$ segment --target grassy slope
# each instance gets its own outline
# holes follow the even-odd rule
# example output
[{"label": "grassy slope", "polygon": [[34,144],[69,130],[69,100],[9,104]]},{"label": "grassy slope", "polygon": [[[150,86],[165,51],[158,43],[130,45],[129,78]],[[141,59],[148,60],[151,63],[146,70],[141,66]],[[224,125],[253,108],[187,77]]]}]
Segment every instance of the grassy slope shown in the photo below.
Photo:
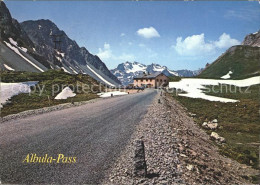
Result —
[{"label": "grassy slope", "polygon": [[181,77],[177,76],[170,76],[169,78],[169,82],[176,82],[181,80]]},{"label": "grassy slope", "polygon": [[230,69],[233,73],[231,76],[232,79],[241,79],[252,76],[259,75],[260,73],[260,49],[259,47],[243,46],[233,46],[224,54],[220,57],[203,71],[202,72],[198,77],[205,78],[219,78],[224,75],[226,75]]},{"label": "grassy slope", "polygon": [[[38,81],[39,81],[37,87],[45,87],[41,96],[38,88],[30,94],[20,94],[12,97],[10,102],[4,105],[1,111],[1,117],[11,114],[17,113],[22,111],[40,108],[59,104],[73,101],[75,102],[88,100],[99,97],[94,93],[92,92],[90,88],[86,88],[85,92],[82,91],[82,84],[88,85],[89,87],[92,85],[94,91],[100,91],[99,85],[97,81],[90,77],[91,76],[81,74],[77,75],[73,75],[66,73],[62,71],[53,70],[49,70],[49,71],[41,73],[23,72],[1,72],[1,82],[13,82]],[[54,100],[55,96],[61,91],[52,94],[52,85],[58,84],[61,90],[61,86],[64,85],[64,86],[72,84],[74,86],[78,85],[78,90],[76,87],[74,92],[77,94],[75,97],[64,100]],[[105,89],[101,85],[101,90]]]},{"label": "grassy slope", "polygon": [[[216,118],[219,122],[220,128],[215,131],[220,134],[218,135],[225,137],[228,144],[220,146],[220,152],[225,155],[238,161],[238,162],[253,166],[253,167],[257,169],[259,160],[258,157],[258,152],[260,127],[259,106],[260,108],[259,95],[259,91],[260,85],[256,85],[249,88],[252,93],[231,93],[225,92],[215,94],[211,93],[207,93],[215,96],[219,96],[229,98],[238,99],[241,101],[238,103],[229,103],[213,102],[201,99],[195,99],[184,97],[178,96],[174,96],[180,103],[187,107],[189,111],[196,114],[195,121],[197,123],[201,126],[204,121],[208,121],[212,120]],[[246,88],[242,88],[241,91],[245,92]],[[215,90],[219,89],[215,86]],[[207,130],[209,134],[212,132]],[[246,105],[246,108],[243,106]]]}]

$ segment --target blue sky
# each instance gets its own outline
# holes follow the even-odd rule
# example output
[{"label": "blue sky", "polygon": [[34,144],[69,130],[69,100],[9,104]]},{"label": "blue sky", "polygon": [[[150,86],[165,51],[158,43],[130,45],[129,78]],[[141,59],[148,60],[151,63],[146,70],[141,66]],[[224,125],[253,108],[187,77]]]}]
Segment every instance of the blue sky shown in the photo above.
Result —
[{"label": "blue sky", "polygon": [[241,43],[247,34],[257,32],[260,28],[260,4],[257,2],[236,1],[236,2],[169,2],[171,1],[157,2],[107,1],[106,2],[82,1],[57,1],[53,2],[49,1],[6,1],[7,6],[12,14],[19,22],[27,20],[48,19],[52,20],[59,28],[65,31],[70,38],[74,40],[81,46],[85,46],[90,52],[99,56],[106,64],[110,69],[115,67],[120,63],[127,61],[137,61],[145,64],[156,63],[166,66],[173,70],[184,69],[190,69],[194,70],[204,66],[208,62],[212,62],[227,49],[231,46]]}]

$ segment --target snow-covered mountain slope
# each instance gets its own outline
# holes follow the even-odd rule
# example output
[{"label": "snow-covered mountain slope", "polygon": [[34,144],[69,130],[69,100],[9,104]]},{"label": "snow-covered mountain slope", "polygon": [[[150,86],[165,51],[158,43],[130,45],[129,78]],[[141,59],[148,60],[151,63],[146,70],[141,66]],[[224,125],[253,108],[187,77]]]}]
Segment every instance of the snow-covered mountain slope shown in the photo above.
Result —
[{"label": "snow-covered mountain slope", "polygon": [[[104,84],[111,86],[120,85],[120,81],[112,74],[98,56],[92,54],[84,47],[79,47],[77,43],[68,37],[65,32],[59,29],[54,23],[49,20],[26,21],[22,23],[18,23],[15,19],[12,18],[10,13],[4,2],[0,1],[0,44],[1,48],[0,53],[0,68],[3,70],[26,71],[37,72],[42,72],[51,69],[61,69],[68,73],[73,74],[81,73],[90,75],[91,77]],[[53,35],[62,35],[59,39],[61,41],[60,46],[56,50],[53,40],[54,39]]]},{"label": "snow-covered mountain slope", "polygon": [[181,70],[177,71],[169,70],[166,66],[162,66],[158,64],[153,63],[149,65],[141,64],[143,63],[133,62],[126,62],[118,65],[118,67],[110,71],[120,80],[123,85],[128,85],[128,84],[133,82],[133,78],[145,72],[146,73],[148,74],[149,73],[161,72],[168,76],[184,76],[188,77],[197,75],[198,74],[194,71],[186,70]]}]

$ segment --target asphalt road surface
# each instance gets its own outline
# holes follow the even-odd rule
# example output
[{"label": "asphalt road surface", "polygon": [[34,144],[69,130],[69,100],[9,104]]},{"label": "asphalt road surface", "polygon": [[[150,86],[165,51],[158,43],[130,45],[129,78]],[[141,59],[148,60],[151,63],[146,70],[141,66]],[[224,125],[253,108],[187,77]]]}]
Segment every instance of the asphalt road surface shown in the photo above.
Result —
[{"label": "asphalt road surface", "polygon": [[[93,184],[101,182],[104,176],[104,172],[108,170],[119,155],[121,150],[123,149],[134,130],[134,126],[138,124],[147,111],[148,107],[151,103],[156,94],[156,90],[146,90],[145,92],[100,100],[96,102],[80,106],[29,117],[17,120],[8,121],[0,124],[0,175],[1,183],[23,183],[27,184],[44,183],[67,184],[71,183],[80,184]],[[27,163],[26,158],[28,154],[35,154],[39,157],[44,157],[46,153],[48,157],[52,156],[56,160],[51,163]],[[76,163],[61,163],[66,161],[66,157],[76,157]],[[57,164],[58,154],[63,154],[64,158],[59,160]]]}]

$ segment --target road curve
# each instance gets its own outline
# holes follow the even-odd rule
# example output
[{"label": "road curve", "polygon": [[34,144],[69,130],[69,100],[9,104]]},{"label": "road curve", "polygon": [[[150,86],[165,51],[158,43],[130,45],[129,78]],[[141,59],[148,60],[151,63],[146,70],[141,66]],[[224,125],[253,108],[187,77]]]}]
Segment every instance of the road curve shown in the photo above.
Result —
[{"label": "road curve", "polygon": [[[8,121],[0,125],[0,175],[1,183],[34,184],[44,183],[48,184],[52,183],[59,184],[92,184],[99,183],[104,176],[104,172],[110,167],[118,156],[120,151],[123,149],[134,130],[134,126],[139,123],[156,94],[156,90],[146,90],[145,92],[106,99],[80,106],[29,117],[17,120]],[[62,154],[66,157],[76,157],[76,163],[65,164],[53,162],[51,163],[22,163],[27,154],[35,153],[38,156],[42,156],[47,155],[57,159],[58,154]]]}]

